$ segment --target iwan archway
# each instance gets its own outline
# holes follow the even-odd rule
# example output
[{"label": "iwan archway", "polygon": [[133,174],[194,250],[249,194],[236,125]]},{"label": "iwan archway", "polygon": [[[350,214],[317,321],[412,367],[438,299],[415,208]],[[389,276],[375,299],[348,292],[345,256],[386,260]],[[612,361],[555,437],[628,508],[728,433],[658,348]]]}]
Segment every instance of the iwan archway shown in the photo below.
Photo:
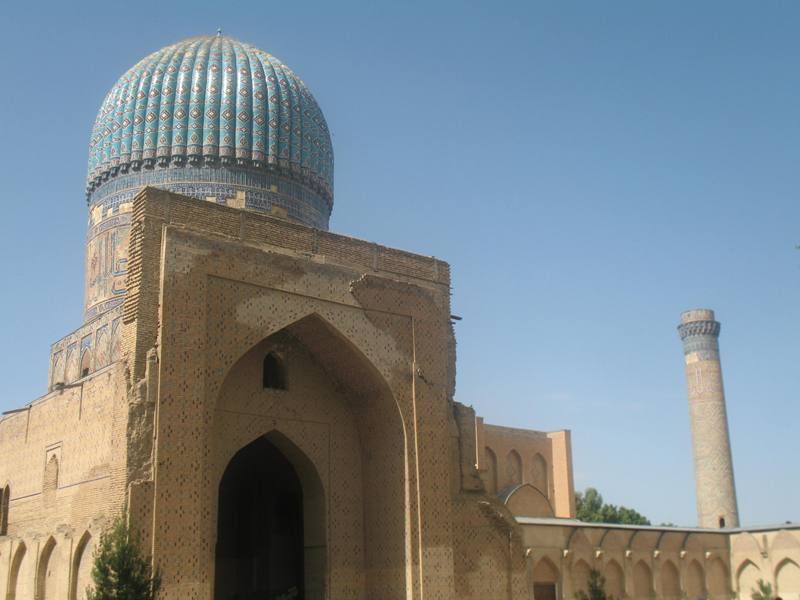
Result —
[{"label": "iwan archway", "polygon": [[404,428],[396,402],[382,378],[354,346],[322,318],[312,314],[252,344],[228,370],[221,385],[213,423],[211,453],[215,460],[214,543],[214,600],[257,598],[292,598],[316,600],[332,597],[407,599],[408,534]]}]

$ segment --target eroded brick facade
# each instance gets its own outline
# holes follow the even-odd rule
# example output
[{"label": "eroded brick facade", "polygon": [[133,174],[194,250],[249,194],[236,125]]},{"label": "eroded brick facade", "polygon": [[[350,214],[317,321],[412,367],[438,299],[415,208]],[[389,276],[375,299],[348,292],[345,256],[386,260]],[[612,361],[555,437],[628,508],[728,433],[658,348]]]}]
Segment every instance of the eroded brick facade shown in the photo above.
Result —
[{"label": "eroded brick facade", "polygon": [[[747,597],[754,573],[771,578],[787,600],[800,589],[795,570],[800,561],[797,529],[760,534],[720,531],[590,525],[575,520],[569,431],[540,432],[486,425],[471,409],[454,401],[455,349],[451,322],[449,268],[446,263],[267,216],[148,188],[133,201],[125,302],[54,345],[48,395],[0,419],[0,517],[7,516],[7,530],[0,530],[0,599],[81,598],[90,578],[91,554],[101,531],[116,514],[126,514],[163,578],[162,598],[211,600],[219,573],[218,526],[221,482],[241,451],[264,439],[291,464],[302,491],[304,597],[310,599],[420,599],[509,600],[575,596],[592,567],[602,571],[618,598]],[[269,355],[281,364],[280,384],[267,386],[263,370]],[[70,347],[86,370],[66,366]]]}]

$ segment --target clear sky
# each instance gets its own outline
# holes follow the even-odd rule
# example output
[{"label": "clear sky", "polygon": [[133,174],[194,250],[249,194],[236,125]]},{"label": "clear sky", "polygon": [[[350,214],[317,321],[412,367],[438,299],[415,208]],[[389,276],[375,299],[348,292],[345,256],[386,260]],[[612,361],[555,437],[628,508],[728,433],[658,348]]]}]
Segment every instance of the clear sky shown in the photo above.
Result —
[{"label": "clear sky", "polygon": [[49,345],[81,324],[86,207],[83,193],[89,132],[102,97],[124,71],[145,55],[182,38],[222,30],[279,56],[305,80],[321,105],[334,135],[336,191],[331,230],[446,259],[452,266],[458,357],[457,400],[475,407],[488,422],[543,430],[572,429],[576,487],[595,486],[612,502],[634,507],[655,522],[696,523],[690,440],[682,352],[675,328],[682,309],[712,307],[722,323],[721,347],[740,511],[744,525],[800,520],[800,318],[800,201],[800,68],[800,2],[420,2],[212,2],[175,0],[170,2],[4,2],[0,8],[0,171],[4,225],[0,243],[0,344],[6,375],[0,379],[0,410],[19,407],[45,392]]}]

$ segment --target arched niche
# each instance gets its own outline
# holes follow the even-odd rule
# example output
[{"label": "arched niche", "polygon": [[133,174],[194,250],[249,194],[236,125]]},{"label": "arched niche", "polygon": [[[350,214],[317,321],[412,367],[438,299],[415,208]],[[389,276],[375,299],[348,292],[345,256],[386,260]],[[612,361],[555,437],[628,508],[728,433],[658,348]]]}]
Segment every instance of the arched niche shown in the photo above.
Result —
[{"label": "arched niche", "polygon": [[45,543],[40,553],[35,584],[36,589],[35,596],[36,600],[61,600],[59,585],[60,581],[59,577],[60,573],[59,549],[55,540],[51,535]]},{"label": "arched niche", "polygon": [[52,360],[51,375],[51,382],[50,380],[51,389],[58,384],[64,384],[64,378],[65,369],[64,360],[64,351],[60,351],[55,353]]},{"label": "arched niche", "polygon": [[85,348],[87,349],[82,350],[81,355],[79,373],[79,378],[87,377],[92,371],[92,350],[89,348]]},{"label": "arched niche", "polygon": [[92,557],[92,537],[89,531],[85,531],[76,545],[70,567],[69,600],[83,600],[87,590],[91,583]]},{"label": "arched niche", "polygon": [[559,570],[551,560],[547,557],[541,557],[535,565],[533,572],[534,581],[538,583],[557,583],[559,580]]},{"label": "arched niche", "polygon": [[110,361],[110,336],[108,332],[108,326],[103,326],[97,331],[95,345],[95,370],[100,369],[108,365]]},{"label": "arched niche", "polygon": [[634,597],[637,599],[653,598],[653,585],[652,572],[650,568],[645,562],[640,560],[634,567],[633,572],[633,583]]},{"label": "arched niche", "polygon": [[558,597],[559,571],[553,562],[547,557],[542,557],[535,565],[532,573],[533,577],[534,593],[535,600],[556,600]]},{"label": "arched niche", "polygon": [[10,566],[7,587],[6,600],[21,600],[26,597],[33,590],[29,590],[27,585],[30,581],[29,572],[29,566],[31,562],[25,542],[20,542],[14,551]]},{"label": "arched niche", "polygon": [[549,497],[549,472],[548,463],[541,453],[536,453],[532,460],[531,474],[531,484],[538,489],[547,497]]},{"label": "arched niche", "polygon": [[79,358],[78,351],[75,347],[67,348],[65,362],[64,383],[70,383],[79,378]]},{"label": "arched niche", "polygon": [[710,600],[728,600],[730,597],[729,572],[724,562],[718,557],[712,560],[707,566],[707,586],[708,596]]},{"label": "arched niche", "polygon": [[666,600],[676,600],[680,599],[681,595],[680,581],[679,572],[675,565],[669,560],[665,560],[661,566],[660,573],[661,595]]},{"label": "arched niche", "polygon": [[515,450],[510,450],[506,457],[505,466],[504,488],[505,487],[523,484],[523,474],[522,460],[520,454]]},{"label": "arched niche", "polygon": [[607,562],[603,570],[603,575],[606,580],[606,591],[616,599],[623,598],[625,594],[625,587],[624,572],[619,563],[612,559]]},{"label": "arched niche", "polygon": [[786,558],[780,562],[775,572],[776,588],[776,594],[785,599],[800,599],[800,566],[793,560]]},{"label": "arched niche", "polygon": [[703,568],[697,560],[692,560],[687,567],[685,577],[685,590],[690,600],[705,597],[705,576]]},{"label": "arched niche", "polygon": [[109,343],[109,356],[110,362],[114,362],[122,358],[122,333],[123,331],[121,318],[117,318],[112,322],[111,329],[111,333]]},{"label": "arched niche", "polygon": [[591,568],[586,561],[580,559],[572,564],[571,570],[571,580],[573,591],[576,595],[578,591],[582,591],[587,592],[588,588],[588,581]]},{"label": "arched niche", "polygon": [[485,452],[485,468],[484,479],[487,490],[490,494],[496,494],[498,491],[498,466],[496,454],[494,452],[490,447],[486,446],[484,450]]},{"label": "arched niche", "polygon": [[59,468],[59,462],[56,454],[51,454],[45,466],[43,481],[43,492],[48,493],[54,492],[58,488]]},{"label": "arched niche", "polygon": [[529,484],[522,484],[510,488],[506,488],[500,495],[500,497],[514,516],[527,517],[549,518],[554,516],[554,512],[546,496],[537,488]]},{"label": "arched niche", "polygon": [[8,535],[8,527],[10,507],[11,491],[10,484],[7,483],[3,488],[0,488],[0,535]]},{"label": "arched niche", "polygon": [[736,579],[738,595],[740,599],[749,599],[751,594],[757,587],[757,580],[763,577],[760,570],[751,560],[746,560],[741,563],[737,569],[737,574]]},{"label": "arched niche", "polygon": [[287,379],[286,368],[283,360],[276,352],[268,352],[265,356],[262,365],[262,384],[264,389],[270,389],[283,391],[287,389]]},{"label": "arched niche", "polygon": [[[406,434],[400,411],[388,384],[359,348],[322,317],[313,313],[268,336],[248,349],[226,373],[218,395],[213,428],[211,454],[215,458],[218,483],[233,456],[249,443],[265,435],[279,447],[301,476],[302,464],[310,465],[319,475],[319,502],[325,504],[330,517],[316,544],[325,569],[326,586],[331,597],[361,596],[399,599],[407,593],[406,565],[410,563],[408,485]],[[281,357],[289,386],[278,393],[263,387],[263,361],[271,352]],[[218,499],[215,493],[211,503],[216,520]],[[306,594],[308,600],[323,597]]]}]

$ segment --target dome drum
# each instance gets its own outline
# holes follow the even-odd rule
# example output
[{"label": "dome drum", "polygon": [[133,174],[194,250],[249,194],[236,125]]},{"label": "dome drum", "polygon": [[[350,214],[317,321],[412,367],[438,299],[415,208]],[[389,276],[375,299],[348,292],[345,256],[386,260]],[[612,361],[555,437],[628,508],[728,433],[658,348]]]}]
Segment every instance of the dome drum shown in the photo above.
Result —
[{"label": "dome drum", "polygon": [[112,210],[131,201],[138,191],[147,185],[204,200],[212,200],[224,204],[241,192],[245,198],[245,208],[268,213],[276,206],[286,210],[288,216],[291,220],[320,229],[327,229],[331,206],[328,200],[317,191],[294,178],[288,178],[276,169],[247,169],[223,167],[193,166],[178,167],[173,166],[163,169],[131,169],[105,181],[91,194],[92,206],[101,206]]},{"label": "dome drum", "polygon": [[94,205],[108,195],[101,191],[105,183],[119,176],[142,171],[152,171],[158,169],[180,169],[186,167],[203,167],[214,169],[222,167],[270,173],[283,176],[314,190],[328,207],[328,215],[332,210],[332,191],[329,185],[318,177],[315,177],[307,167],[300,167],[287,161],[277,160],[266,162],[241,158],[195,155],[184,156],[174,155],[128,162],[113,166],[98,176],[87,184],[87,202]]}]

